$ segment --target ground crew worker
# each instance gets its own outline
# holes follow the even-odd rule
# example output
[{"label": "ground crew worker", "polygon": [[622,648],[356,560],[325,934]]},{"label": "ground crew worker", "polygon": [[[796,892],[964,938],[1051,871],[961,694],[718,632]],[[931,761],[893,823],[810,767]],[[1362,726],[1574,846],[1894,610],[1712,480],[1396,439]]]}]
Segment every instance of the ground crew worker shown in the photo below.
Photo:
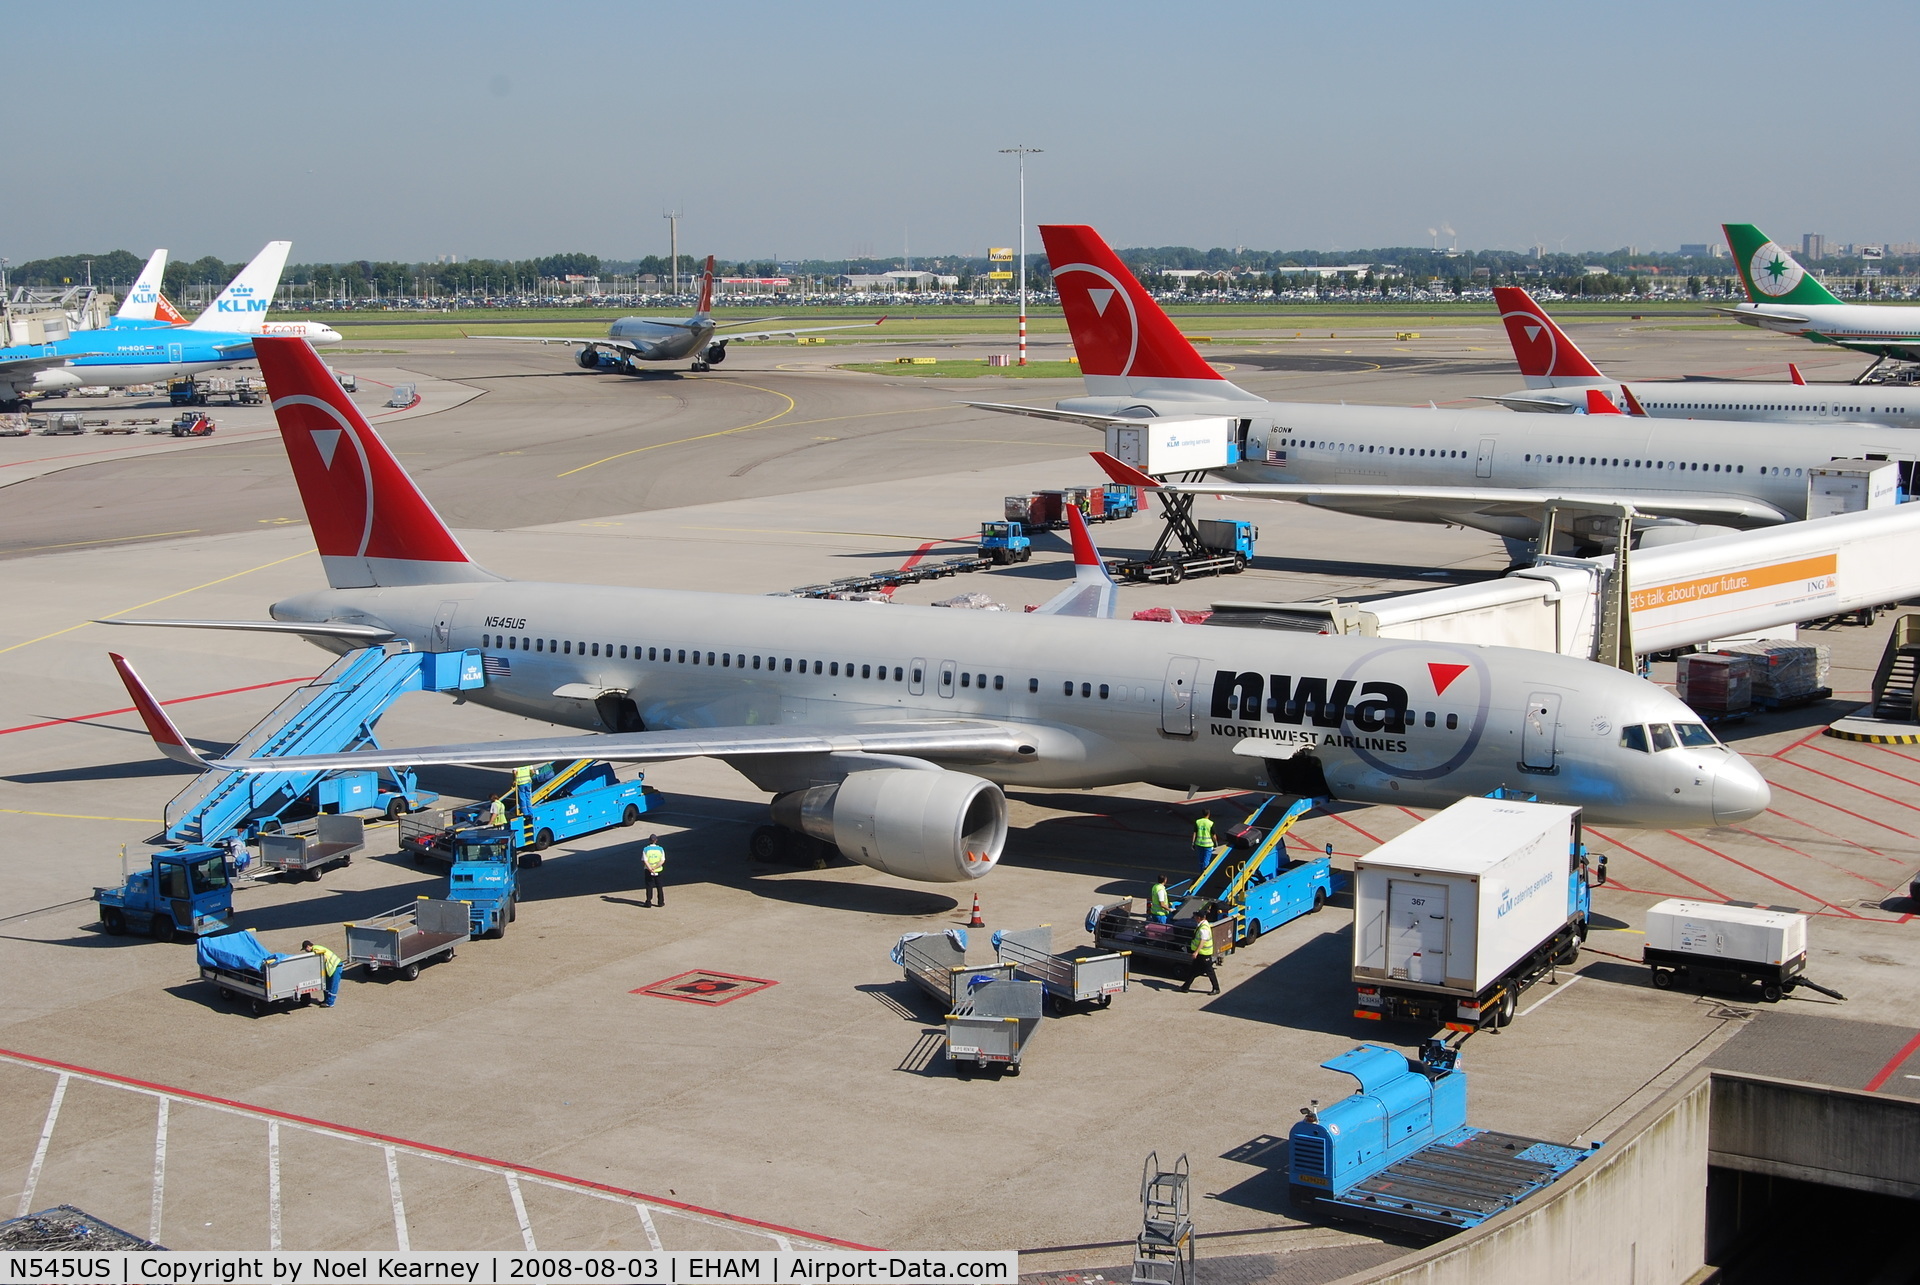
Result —
[{"label": "ground crew worker", "polygon": [[642,853],[645,876],[644,890],[646,899],[642,904],[648,906],[655,905],[654,894],[658,893],[658,905],[664,908],[664,888],[661,877],[666,860],[664,849],[656,842],[656,836],[650,835]]},{"label": "ground crew worker", "polygon": [[302,949],[315,954],[321,959],[326,984],[324,1005],[330,1007],[335,1005],[341,975],[345,967],[339,956],[325,946],[317,945],[310,940],[302,942]]},{"label": "ground crew worker", "polygon": [[1211,860],[1215,845],[1213,830],[1213,822],[1210,812],[1204,812],[1195,820],[1193,842],[1200,865],[1204,867]]},{"label": "ground crew worker", "polygon": [[530,764],[514,768],[514,782],[521,817],[530,816],[532,809],[532,789],[534,769]]},{"label": "ground crew worker", "polygon": [[507,822],[507,818],[503,795],[492,798],[489,820],[491,827],[504,828]]},{"label": "ground crew worker", "polygon": [[1157,924],[1165,924],[1169,921],[1171,913],[1170,900],[1164,876],[1157,877],[1149,892],[1147,909],[1150,920]]},{"label": "ground crew worker", "polygon": [[1190,991],[1194,981],[1204,974],[1212,985],[1212,994],[1218,995],[1221,989],[1215,970],[1215,947],[1212,926],[1203,919],[1196,924],[1192,947],[1196,967],[1185,984],[1180,988],[1182,992]]}]

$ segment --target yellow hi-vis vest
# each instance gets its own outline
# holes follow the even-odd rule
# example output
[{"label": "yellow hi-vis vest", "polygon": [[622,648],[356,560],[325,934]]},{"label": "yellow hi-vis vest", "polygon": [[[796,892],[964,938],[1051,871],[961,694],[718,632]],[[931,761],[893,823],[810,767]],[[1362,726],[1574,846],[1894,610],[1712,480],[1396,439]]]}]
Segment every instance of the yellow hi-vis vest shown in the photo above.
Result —
[{"label": "yellow hi-vis vest", "polygon": [[1212,956],[1215,952],[1213,936],[1211,925],[1202,920],[1196,927],[1194,938],[1194,953],[1198,956],[1203,958]]},{"label": "yellow hi-vis vest", "polygon": [[323,966],[323,976],[330,978],[341,969],[342,963],[339,956],[323,945],[316,944],[313,949],[313,953],[319,957]]},{"label": "yellow hi-vis vest", "polygon": [[506,819],[506,810],[503,800],[497,798],[492,801],[490,812],[490,823],[495,826],[504,826]]},{"label": "yellow hi-vis vest", "polygon": [[666,859],[664,849],[657,845],[650,845],[643,850],[643,862],[647,871],[652,874],[657,875],[663,870]]},{"label": "yellow hi-vis vest", "polygon": [[1194,845],[1198,847],[1212,848],[1214,844],[1213,839],[1213,821],[1209,818],[1203,817],[1195,820]]},{"label": "yellow hi-vis vest", "polygon": [[1168,893],[1164,882],[1156,882],[1150,890],[1148,901],[1148,910],[1151,915],[1165,915],[1169,913],[1171,908]]},{"label": "yellow hi-vis vest", "polygon": [[534,769],[530,766],[522,766],[514,768],[514,783],[516,787],[532,784]]}]

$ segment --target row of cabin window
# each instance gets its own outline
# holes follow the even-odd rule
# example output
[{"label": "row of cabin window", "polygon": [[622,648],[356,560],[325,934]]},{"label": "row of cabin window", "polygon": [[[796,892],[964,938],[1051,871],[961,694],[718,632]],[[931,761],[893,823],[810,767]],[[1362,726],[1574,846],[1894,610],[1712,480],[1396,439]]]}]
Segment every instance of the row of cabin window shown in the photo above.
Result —
[{"label": "row of cabin window", "polygon": [[1304,443],[1305,448],[1360,453],[1377,453],[1457,459],[1467,458],[1467,452],[1460,450],[1448,450],[1402,447],[1379,447],[1368,445],[1314,440]]},{"label": "row of cabin window", "polygon": [[[632,645],[631,659],[760,670],[773,671],[805,672],[810,662],[813,673],[840,676],[843,662],[755,656],[707,651],[691,650]],[[517,650],[624,659],[629,659],[629,645],[606,644],[535,638],[529,648],[526,640],[513,635],[491,635],[491,645],[497,649]],[[887,680],[889,667],[885,664],[858,665],[859,678]],[[892,681],[904,681],[905,667],[893,666]],[[856,662],[845,662],[846,677],[854,677]],[[922,671],[915,668],[914,682],[922,681]]]},{"label": "row of cabin window", "polygon": [[1749,404],[1743,403],[1699,403],[1647,402],[1646,406],[1651,409],[1700,409],[1778,411],[1834,411],[1838,413],[1901,413],[1901,407],[1856,407],[1820,405]]},{"label": "row of cabin window", "polygon": [[[1691,462],[1653,461],[1596,457],[1528,454],[1524,457],[1527,462],[1663,469],[1681,471],[1705,471],[1744,474],[1744,465]],[[1803,473],[1802,469],[1761,466],[1757,468],[1757,475],[1800,477]]]}]

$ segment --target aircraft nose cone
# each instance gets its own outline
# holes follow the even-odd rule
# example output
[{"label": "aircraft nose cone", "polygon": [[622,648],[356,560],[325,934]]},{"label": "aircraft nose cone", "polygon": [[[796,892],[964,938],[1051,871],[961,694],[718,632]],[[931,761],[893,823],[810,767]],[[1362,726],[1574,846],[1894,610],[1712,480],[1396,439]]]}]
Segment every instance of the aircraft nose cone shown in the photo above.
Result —
[{"label": "aircraft nose cone", "polygon": [[1752,819],[1766,809],[1770,802],[1770,787],[1755,767],[1743,758],[1734,755],[1716,774],[1712,795],[1713,814],[1716,824],[1725,825]]}]

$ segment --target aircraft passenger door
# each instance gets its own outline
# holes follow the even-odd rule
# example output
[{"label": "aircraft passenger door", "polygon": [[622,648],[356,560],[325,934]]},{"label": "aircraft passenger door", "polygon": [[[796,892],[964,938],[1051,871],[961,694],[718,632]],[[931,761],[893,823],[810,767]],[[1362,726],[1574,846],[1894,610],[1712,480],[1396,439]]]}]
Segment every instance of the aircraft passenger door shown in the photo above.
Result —
[{"label": "aircraft passenger door", "polygon": [[177,365],[183,363],[183,345],[179,343],[170,343],[167,347],[168,359],[169,363]]},{"label": "aircraft passenger door", "polygon": [[1387,970],[1389,978],[1429,984],[1444,984],[1447,943],[1447,912],[1448,890],[1445,885],[1398,880],[1389,880],[1389,917],[1387,935]]},{"label": "aircraft passenger door", "polygon": [[1557,693],[1536,692],[1529,696],[1522,731],[1522,755],[1520,765],[1526,771],[1548,773],[1556,770],[1557,729],[1560,697]]},{"label": "aircraft passenger door", "polygon": [[943,660],[940,664],[938,675],[938,694],[944,698],[951,698],[955,695],[956,662],[949,660]]},{"label": "aircraft passenger door", "polygon": [[1173,735],[1190,736],[1194,734],[1194,691],[1200,660],[1190,657],[1173,657],[1166,672],[1162,697],[1162,730]]},{"label": "aircraft passenger door", "polygon": [[1496,440],[1489,438],[1482,438],[1479,442],[1476,458],[1476,478],[1492,478]]},{"label": "aircraft passenger door", "polygon": [[438,651],[451,650],[451,631],[458,604],[455,600],[441,603],[436,616],[433,632],[434,649]]},{"label": "aircraft passenger door", "polygon": [[913,695],[922,695],[925,691],[925,676],[927,663],[924,658],[914,658],[911,662],[909,692]]}]

